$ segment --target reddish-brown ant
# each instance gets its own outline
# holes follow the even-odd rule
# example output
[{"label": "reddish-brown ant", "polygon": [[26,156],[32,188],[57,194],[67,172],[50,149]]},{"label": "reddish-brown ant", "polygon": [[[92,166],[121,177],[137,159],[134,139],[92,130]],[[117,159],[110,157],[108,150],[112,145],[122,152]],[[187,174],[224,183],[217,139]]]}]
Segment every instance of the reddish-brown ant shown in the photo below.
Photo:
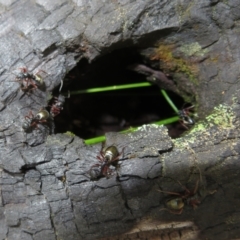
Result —
[{"label": "reddish-brown ant", "polygon": [[185,204],[192,206],[195,209],[201,202],[199,198],[198,189],[199,180],[198,179],[193,190],[191,191],[185,187],[178,181],[178,183],[186,190],[183,192],[178,193],[176,192],[171,192],[158,190],[158,191],[169,194],[170,195],[174,195],[178,197],[173,197],[169,199],[165,202],[167,208],[161,209],[163,210],[167,209],[170,213],[177,214],[181,214],[183,210]]},{"label": "reddish-brown ant", "polygon": [[[59,94],[59,96],[57,97],[53,97],[53,102],[51,106],[50,104],[50,114],[53,116],[51,117],[56,117],[61,111],[62,109],[63,111],[63,106],[65,102],[65,99],[70,97],[70,93],[68,91],[68,95],[67,97],[63,95]],[[61,81],[61,83],[59,91],[60,93],[62,88],[63,84],[63,81]]]},{"label": "reddish-brown ant", "polygon": [[20,73],[17,74],[16,77],[15,81],[19,82],[21,87],[21,90],[25,92],[28,92],[34,90],[43,86],[43,80],[39,73],[41,72],[45,72],[42,70],[40,70],[35,74],[30,73],[27,69],[27,68],[23,67],[25,68],[20,68]]},{"label": "reddish-brown ant", "polygon": [[[159,190],[158,191],[169,194],[170,195],[175,196],[177,197],[172,197],[166,200],[165,204],[166,206],[167,207],[160,210],[166,210],[174,214],[181,214],[184,208],[185,204],[192,207],[194,209],[196,209],[206,196],[214,194],[218,190],[208,190],[203,186],[202,185],[199,189],[199,180],[197,180],[194,188],[192,191],[185,187],[178,181],[178,183],[186,190],[182,192],[171,192]],[[200,178],[201,180],[201,176],[200,174]]]},{"label": "reddish-brown ant", "polygon": [[47,123],[48,120],[50,116],[48,111],[44,109],[41,109],[36,115],[36,116],[33,114],[31,110],[30,110],[28,115],[25,116],[25,121],[22,126],[25,132],[28,132],[35,128],[38,128],[38,124]]},{"label": "reddish-brown ant", "polygon": [[50,112],[53,117],[55,117],[60,113],[63,108],[64,102],[65,104],[65,99],[70,97],[69,96],[68,94],[68,97],[66,97],[63,95],[59,94],[59,96],[58,97],[54,97],[53,103],[50,107]]},{"label": "reddish-brown ant", "polygon": [[103,147],[101,151],[100,150],[100,155],[97,156],[97,160],[98,159],[100,163],[95,164],[90,168],[89,173],[92,179],[93,178],[97,178],[102,176],[106,176],[107,178],[111,175],[112,171],[110,168],[111,164],[112,165],[115,167],[117,167],[119,158],[123,154],[124,150],[124,147],[120,153],[119,152],[116,146],[112,145],[104,149]]}]

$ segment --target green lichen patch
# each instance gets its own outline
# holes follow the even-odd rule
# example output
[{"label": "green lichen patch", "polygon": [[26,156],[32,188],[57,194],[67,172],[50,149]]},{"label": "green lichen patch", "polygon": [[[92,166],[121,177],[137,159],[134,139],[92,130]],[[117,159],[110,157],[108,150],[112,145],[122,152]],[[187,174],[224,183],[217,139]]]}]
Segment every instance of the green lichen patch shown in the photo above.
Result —
[{"label": "green lichen patch", "polygon": [[175,147],[182,148],[186,148],[190,146],[191,144],[195,144],[202,139],[208,139],[210,135],[209,130],[212,127],[217,127],[221,132],[221,129],[230,129],[234,128],[234,126],[233,121],[235,116],[233,111],[231,107],[226,105],[220,104],[219,106],[215,107],[212,113],[208,116],[207,116],[205,120],[195,124],[195,125],[191,130],[185,137],[177,139],[174,140],[174,143]]},{"label": "green lichen patch", "polygon": [[212,114],[206,117],[207,123],[210,127],[214,125],[216,125],[220,127],[221,128],[231,128],[235,127],[233,125],[234,113],[230,107],[226,105],[220,104],[219,106],[214,108],[214,110]]},{"label": "green lichen patch", "polygon": [[72,132],[68,131],[64,133],[66,135],[72,137],[74,137],[76,135]]},{"label": "green lichen patch", "polygon": [[185,55],[189,57],[192,56],[196,56],[201,57],[207,54],[205,53],[208,53],[208,50],[206,49],[202,49],[202,48],[198,42],[194,42],[196,43],[185,44],[180,47],[180,51],[185,54]]},{"label": "green lichen patch", "polygon": [[203,131],[210,127],[216,126],[222,129],[227,129],[232,128],[234,127],[233,122],[234,116],[235,116],[233,111],[231,107],[226,105],[220,104],[219,106],[215,107],[213,111],[210,115],[206,117],[205,121],[204,121],[197,123],[191,131],[191,133]]}]

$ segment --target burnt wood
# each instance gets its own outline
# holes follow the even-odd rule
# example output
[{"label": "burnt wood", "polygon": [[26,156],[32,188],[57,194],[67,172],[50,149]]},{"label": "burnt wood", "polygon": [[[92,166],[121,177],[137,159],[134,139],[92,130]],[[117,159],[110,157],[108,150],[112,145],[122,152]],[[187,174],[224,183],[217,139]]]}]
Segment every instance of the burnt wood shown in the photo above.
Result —
[{"label": "burnt wood", "polygon": [[[91,1],[75,0],[71,1],[15,0],[1,3],[0,44],[0,197],[0,239],[48,240],[57,239],[138,239],[142,238],[177,239],[182,235],[187,239],[240,239],[239,214],[240,201],[239,158],[239,118],[240,114],[239,85],[239,33],[240,6],[238,0],[224,1],[195,0],[181,1],[135,1],[125,0]],[[197,123],[189,133],[175,141],[170,138],[165,127],[153,125],[144,125],[135,132],[124,134],[110,133],[106,134],[107,146],[114,145],[120,150],[125,147],[124,154],[119,160],[120,165],[119,176],[115,174],[109,178],[102,177],[92,181],[89,176],[88,171],[93,164],[98,163],[97,157],[102,145],[86,146],[83,140],[69,133],[63,134],[54,134],[54,123],[53,119],[27,133],[21,128],[30,109],[35,114],[42,108],[48,106],[49,94],[54,88],[58,87],[65,76],[84,57],[90,62],[114,50],[128,47],[139,48],[149,68],[162,71],[171,78],[179,94],[186,100],[196,103],[199,118]],[[44,88],[36,88],[29,92],[23,92],[16,77],[22,67],[27,67],[30,73],[35,74],[40,70],[44,71]],[[179,197],[185,204],[180,215],[168,210],[166,204],[169,200]],[[198,199],[197,208],[193,209],[194,196]]]}]

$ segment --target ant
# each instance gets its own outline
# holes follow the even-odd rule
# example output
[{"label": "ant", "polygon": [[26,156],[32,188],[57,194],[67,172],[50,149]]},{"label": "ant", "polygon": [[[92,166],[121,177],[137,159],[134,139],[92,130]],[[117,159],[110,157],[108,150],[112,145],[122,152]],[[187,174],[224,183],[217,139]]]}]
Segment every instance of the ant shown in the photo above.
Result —
[{"label": "ant", "polygon": [[56,117],[59,113],[60,115],[60,113],[63,108],[64,102],[65,104],[65,99],[70,97],[70,95],[69,93],[67,97],[66,97],[63,95],[59,94],[59,96],[57,97],[52,98],[54,99],[53,103],[50,107],[50,112],[53,117]]},{"label": "ant", "polygon": [[178,181],[179,185],[183,187],[186,190],[180,193],[176,192],[171,192],[158,190],[158,191],[169,194],[170,195],[176,196],[177,197],[172,197],[166,200],[165,204],[167,208],[160,209],[162,210],[166,210],[174,214],[181,214],[184,208],[185,204],[190,206],[194,209],[196,209],[201,202],[207,195],[211,195],[218,191],[216,190],[208,190],[204,187],[199,188],[199,180],[197,180],[194,188],[192,191],[185,187]]},{"label": "ant", "polygon": [[103,146],[99,154],[101,155],[96,156],[100,163],[95,164],[90,168],[89,173],[92,178],[97,178],[102,176],[106,176],[107,178],[111,175],[112,171],[110,168],[111,165],[113,165],[116,169],[118,165],[118,161],[120,157],[123,153],[124,151],[124,147],[120,153],[119,152],[116,146],[112,145],[104,149]]},{"label": "ant", "polygon": [[191,109],[194,108],[194,105],[191,106],[186,108],[184,108],[181,110],[179,110],[178,114],[180,118],[180,122],[182,126],[188,130],[190,128],[187,126],[192,126],[196,123],[195,122],[190,116],[192,114]]},{"label": "ant", "polygon": [[49,119],[50,115],[48,111],[44,109],[41,109],[34,117],[34,115],[30,109],[29,114],[25,116],[25,121],[22,126],[23,130],[26,132],[28,132],[35,128],[38,128],[38,124],[47,123],[48,119]]},{"label": "ant", "polygon": [[[50,105],[50,114],[54,117],[56,117],[59,113],[60,115],[61,110],[63,110],[63,106],[65,102],[65,100],[66,98],[70,98],[70,92],[68,92],[68,96],[66,97],[63,95],[59,94],[59,96],[57,97],[53,97],[54,100],[53,101],[52,105]],[[61,81],[61,85],[59,91],[60,93],[62,88],[63,84],[63,81]]]},{"label": "ant", "polygon": [[[197,198],[199,198],[198,193],[198,187],[199,181],[198,179],[193,190],[192,191],[185,187],[178,181],[178,183],[186,190],[183,192],[178,193],[176,192],[171,192],[158,190],[158,191],[169,194],[170,195],[174,195],[178,197],[173,197],[169,199],[165,202],[166,207],[167,207],[166,210],[167,210],[171,213],[180,215],[182,212],[185,204],[192,206],[194,209],[202,202]],[[164,210],[165,208],[164,209],[161,210]]]},{"label": "ant", "polygon": [[43,72],[44,72],[43,70],[39,70],[36,74],[29,73],[27,69],[27,68],[23,67],[25,68],[20,68],[21,72],[16,75],[16,77],[15,81],[19,82],[21,87],[21,90],[26,92],[31,91],[35,89],[39,88],[43,86],[43,80],[40,74],[38,73]]}]

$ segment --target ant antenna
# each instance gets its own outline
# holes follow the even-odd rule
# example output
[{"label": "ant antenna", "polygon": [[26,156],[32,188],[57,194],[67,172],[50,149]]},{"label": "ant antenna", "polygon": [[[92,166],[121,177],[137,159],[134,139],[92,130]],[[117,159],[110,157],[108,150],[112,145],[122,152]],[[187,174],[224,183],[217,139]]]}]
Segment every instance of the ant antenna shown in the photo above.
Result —
[{"label": "ant antenna", "polygon": [[61,80],[61,85],[60,86],[59,91],[60,93],[63,86],[63,80]]},{"label": "ant antenna", "polygon": [[65,98],[70,98],[70,91],[68,89],[68,96]]}]

